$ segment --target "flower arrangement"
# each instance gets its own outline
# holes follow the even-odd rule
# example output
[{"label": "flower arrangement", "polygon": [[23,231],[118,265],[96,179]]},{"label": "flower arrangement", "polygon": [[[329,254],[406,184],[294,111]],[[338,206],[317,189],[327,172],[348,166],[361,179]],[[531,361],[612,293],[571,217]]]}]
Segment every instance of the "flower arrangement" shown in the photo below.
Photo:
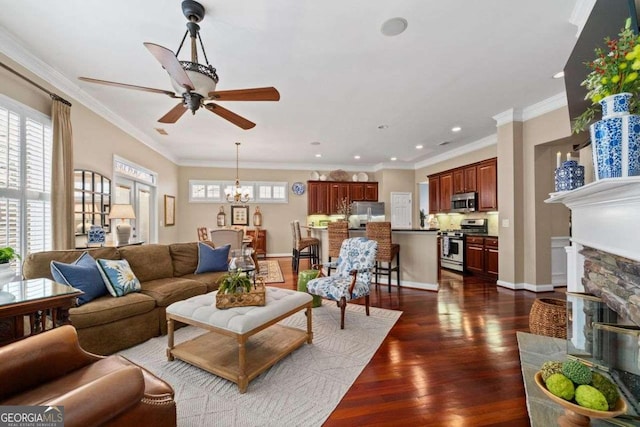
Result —
[{"label": "flower arrangement", "polygon": [[349,203],[348,204],[348,200],[346,197],[340,200],[339,200],[337,205],[336,212],[338,215],[342,215],[347,220],[349,216],[351,211],[351,207]]},{"label": "flower arrangement", "polygon": [[[591,100],[592,104],[588,109],[575,119],[572,130],[576,133],[585,130],[600,109],[599,101],[608,96],[625,92],[631,93],[635,95],[640,92],[640,80],[639,76],[640,66],[640,36],[636,36],[631,28],[631,19],[628,18],[617,39],[604,38],[608,50],[600,48],[595,49],[596,58],[592,61],[585,64],[591,71],[581,85],[587,88],[588,92],[585,98]],[[637,115],[640,111],[640,103],[635,96],[630,99],[629,112]]]}]

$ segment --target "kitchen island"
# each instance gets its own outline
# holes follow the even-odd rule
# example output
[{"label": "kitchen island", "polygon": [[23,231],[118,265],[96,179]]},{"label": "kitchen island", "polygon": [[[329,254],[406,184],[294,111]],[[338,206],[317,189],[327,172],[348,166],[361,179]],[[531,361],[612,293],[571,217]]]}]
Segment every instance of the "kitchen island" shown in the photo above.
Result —
[{"label": "kitchen island", "polygon": [[[392,229],[392,242],[400,244],[400,276],[401,286],[433,291],[438,291],[438,275],[437,230],[413,229]],[[327,227],[310,226],[311,235],[319,239],[321,243],[321,260],[325,263],[328,259],[328,236]],[[349,228],[349,237],[365,237],[365,228]],[[385,275],[378,279],[384,284],[389,280]],[[397,285],[394,274],[391,281],[392,285]]]}]

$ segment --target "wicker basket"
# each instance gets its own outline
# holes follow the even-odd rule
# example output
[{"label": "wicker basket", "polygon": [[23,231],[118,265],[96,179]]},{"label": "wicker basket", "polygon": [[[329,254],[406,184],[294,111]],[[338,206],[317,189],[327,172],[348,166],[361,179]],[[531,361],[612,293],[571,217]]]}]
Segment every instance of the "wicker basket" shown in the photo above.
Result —
[{"label": "wicker basket", "polygon": [[263,278],[256,278],[256,286],[252,287],[249,292],[237,293],[223,293],[225,294],[216,293],[216,307],[219,309],[223,309],[235,307],[254,306],[264,306],[266,303],[266,292]]},{"label": "wicker basket", "polygon": [[567,338],[567,330],[566,301],[558,299],[544,298],[540,299],[536,299],[532,305],[529,317],[529,324],[530,332],[534,334],[565,339]]}]

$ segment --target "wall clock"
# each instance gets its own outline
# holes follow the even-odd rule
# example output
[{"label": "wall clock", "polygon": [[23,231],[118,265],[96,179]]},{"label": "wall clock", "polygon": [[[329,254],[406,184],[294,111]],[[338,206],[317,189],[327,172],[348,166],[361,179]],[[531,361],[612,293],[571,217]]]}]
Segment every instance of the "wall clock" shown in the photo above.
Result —
[{"label": "wall clock", "polygon": [[304,194],[305,190],[305,184],[301,182],[294,182],[292,186],[292,190],[296,195],[300,195]]}]

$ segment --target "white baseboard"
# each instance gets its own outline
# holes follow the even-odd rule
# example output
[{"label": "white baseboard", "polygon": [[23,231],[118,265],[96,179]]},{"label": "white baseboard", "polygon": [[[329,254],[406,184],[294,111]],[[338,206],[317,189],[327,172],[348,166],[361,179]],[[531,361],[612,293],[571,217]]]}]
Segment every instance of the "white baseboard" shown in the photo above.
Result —
[{"label": "white baseboard", "polygon": [[534,292],[551,292],[554,290],[554,286],[551,284],[537,285],[526,283],[515,283],[498,280],[497,285],[508,289],[517,290],[526,290]]}]

